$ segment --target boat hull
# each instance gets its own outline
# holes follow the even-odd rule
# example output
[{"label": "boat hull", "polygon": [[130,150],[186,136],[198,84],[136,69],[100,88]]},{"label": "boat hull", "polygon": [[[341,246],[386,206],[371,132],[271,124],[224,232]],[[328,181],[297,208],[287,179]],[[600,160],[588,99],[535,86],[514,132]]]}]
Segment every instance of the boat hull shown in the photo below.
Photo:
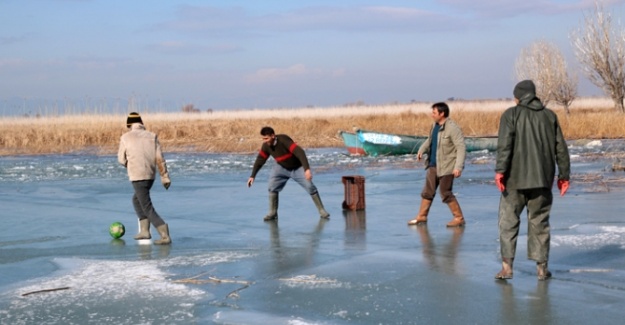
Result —
[{"label": "boat hull", "polygon": [[426,141],[427,137],[419,136],[413,136],[381,133],[377,132],[358,130],[356,133],[360,142],[361,142],[364,150],[367,155],[372,156],[398,155],[413,154],[417,153],[421,144]]},{"label": "boat hull", "polygon": [[[397,155],[416,154],[423,143],[427,140],[427,136],[420,136],[393,134],[362,130],[358,130],[354,133],[342,131],[339,132],[350,155],[361,155],[376,156]],[[487,137],[465,137],[466,150],[469,152],[486,150],[487,151],[495,151],[497,147],[497,136],[489,136]]]},{"label": "boat hull", "polygon": [[365,152],[361,142],[358,140],[358,136],[354,133],[343,131],[339,131],[339,135],[340,135],[350,155],[359,156],[363,156],[367,154]]}]

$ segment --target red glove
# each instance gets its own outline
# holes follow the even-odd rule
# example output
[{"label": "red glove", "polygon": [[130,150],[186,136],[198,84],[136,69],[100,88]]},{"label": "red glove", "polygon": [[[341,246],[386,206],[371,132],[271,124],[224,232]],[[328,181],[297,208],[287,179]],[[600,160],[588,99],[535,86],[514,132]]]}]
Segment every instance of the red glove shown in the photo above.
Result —
[{"label": "red glove", "polygon": [[557,186],[560,191],[560,195],[563,196],[564,196],[568,189],[570,185],[570,181],[568,180],[566,180],[558,179],[557,184]]},{"label": "red glove", "polygon": [[502,192],[505,190],[505,186],[503,182],[504,176],[502,173],[496,173],[495,178],[495,183],[499,190]]}]

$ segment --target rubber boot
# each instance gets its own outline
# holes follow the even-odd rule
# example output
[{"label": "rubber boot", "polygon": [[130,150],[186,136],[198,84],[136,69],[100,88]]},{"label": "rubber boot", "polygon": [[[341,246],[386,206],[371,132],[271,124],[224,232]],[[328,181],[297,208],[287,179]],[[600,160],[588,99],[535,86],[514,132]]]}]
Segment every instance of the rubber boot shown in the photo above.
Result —
[{"label": "rubber boot", "polygon": [[465,222],[462,211],[457,200],[455,198],[448,202],[448,205],[452,213],[453,217],[453,219],[445,226],[450,227],[461,227],[465,225]]},{"label": "rubber boot", "polygon": [[551,278],[552,274],[551,273],[548,269],[548,262],[544,261],[546,262],[537,262],[537,274],[538,280],[543,281],[548,279]]},{"label": "rubber boot", "polygon": [[150,224],[149,219],[145,218],[146,219],[140,219],[139,222],[140,226],[140,230],[138,234],[134,236],[135,241],[136,240],[147,239],[151,239],[150,229]]},{"label": "rubber boot", "polygon": [[269,221],[274,220],[278,218],[277,209],[278,211],[279,196],[277,192],[269,192],[269,210],[268,214],[264,217],[263,221]]},{"label": "rubber boot", "polygon": [[171,239],[169,234],[168,225],[166,224],[160,225],[162,226],[157,227],[157,231],[158,231],[161,237],[159,240],[155,240],[153,243],[156,245],[167,245],[171,243]]},{"label": "rubber boot", "polygon": [[428,200],[422,198],[422,199],[419,211],[416,217],[408,222],[408,225],[416,225],[427,222],[427,217],[429,213],[430,208],[432,204],[432,200]]},{"label": "rubber boot", "polygon": [[313,201],[319,212],[321,218],[327,219],[331,216],[330,215],[325,209],[318,193],[314,193],[316,194],[311,195]]},{"label": "rubber boot", "polygon": [[513,258],[508,258],[502,257],[502,269],[495,275],[495,279],[499,279],[504,280],[513,278]]}]

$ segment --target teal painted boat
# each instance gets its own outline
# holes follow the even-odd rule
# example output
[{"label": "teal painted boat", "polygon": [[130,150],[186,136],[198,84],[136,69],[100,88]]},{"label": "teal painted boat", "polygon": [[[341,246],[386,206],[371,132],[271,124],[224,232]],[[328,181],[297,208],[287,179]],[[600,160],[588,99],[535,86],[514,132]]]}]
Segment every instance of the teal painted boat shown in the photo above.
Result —
[{"label": "teal painted boat", "polygon": [[489,151],[497,151],[498,137],[496,136],[484,136],[480,137],[465,137],[465,143],[467,152],[480,151],[486,150]]},{"label": "teal painted boat", "polygon": [[359,140],[357,134],[350,132],[342,131],[338,131],[339,135],[342,139],[350,155],[358,156],[362,156],[366,155],[362,144]]},{"label": "teal painted boat", "polygon": [[[358,129],[354,133],[342,131],[339,132],[350,155],[365,155],[374,156],[395,155],[416,154],[421,145],[427,140],[426,136],[405,135],[384,133],[366,130]],[[497,136],[487,136],[485,137],[465,137],[466,150],[469,152],[486,150],[489,151],[495,151],[497,146]]]},{"label": "teal painted boat", "polygon": [[416,136],[382,133],[373,131],[357,130],[356,134],[366,154],[370,156],[398,155],[413,154],[417,153],[422,143],[426,141],[427,137],[423,136]]}]

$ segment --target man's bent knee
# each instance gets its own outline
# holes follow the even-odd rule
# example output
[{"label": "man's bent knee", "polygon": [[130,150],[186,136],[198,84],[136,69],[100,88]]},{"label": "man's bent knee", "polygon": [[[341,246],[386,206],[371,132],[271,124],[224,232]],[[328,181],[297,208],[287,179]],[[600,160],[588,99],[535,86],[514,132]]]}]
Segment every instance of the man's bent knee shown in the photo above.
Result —
[{"label": "man's bent knee", "polygon": [[435,195],[428,194],[426,193],[422,193],[421,196],[423,199],[432,201],[435,197]]}]

